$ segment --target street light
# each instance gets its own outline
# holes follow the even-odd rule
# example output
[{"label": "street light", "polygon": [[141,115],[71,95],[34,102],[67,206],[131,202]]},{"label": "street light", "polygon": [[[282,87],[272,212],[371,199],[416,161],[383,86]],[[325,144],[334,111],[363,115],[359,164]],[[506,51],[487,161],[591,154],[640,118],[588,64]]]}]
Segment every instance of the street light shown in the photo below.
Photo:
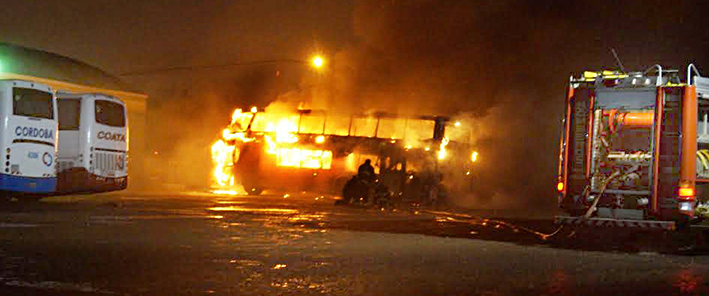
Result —
[{"label": "street light", "polygon": [[324,60],[321,56],[317,55],[319,56],[315,56],[312,60],[312,64],[316,69],[320,69],[324,64]]}]

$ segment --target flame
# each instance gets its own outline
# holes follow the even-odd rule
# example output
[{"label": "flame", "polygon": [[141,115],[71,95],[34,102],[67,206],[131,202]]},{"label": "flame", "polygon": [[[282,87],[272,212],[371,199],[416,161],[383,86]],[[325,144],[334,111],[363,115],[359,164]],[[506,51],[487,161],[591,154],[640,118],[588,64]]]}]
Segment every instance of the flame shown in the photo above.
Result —
[{"label": "flame", "polygon": [[[221,139],[212,144],[212,157],[214,164],[213,176],[215,183],[221,186],[231,186],[240,178],[235,178],[233,169],[243,144],[252,142],[262,148],[263,158],[259,158],[265,169],[277,167],[329,170],[333,168],[334,153],[326,147],[339,143],[332,136],[345,136],[375,138],[385,140],[392,144],[402,145],[406,151],[421,148],[436,155],[439,160],[453,157],[454,151],[448,151],[449,138],[444,138],[436,148],[423,139],[429,139],[431,130],[435,129],[435,122],[430,120],[405,118],[377,118],[369,116],[364,117],[314,112],[296,112],[292,109],[274,105],[267,107],[266,111],[252,108],[250,112],[236,108],[231,115],[231,123],[221,133]],[[351,152],[342,162],[338,159],[334,167],[356,172],[358,157]]]},{"label": "flame", "polygon": [[219,140],[213,144],[211,148],[212,159],[215,165],[214,166],[213,176],[218,185],[223,186],[233,186],[235,180],[231,169],[231,165],[233,162],[233,157],[235,150],[235,146],[229,145],[226,142]]},{"label": "flame", "polygon": [[441,160],[445,159],[447,155],[446,146],[448,145],[449,141],[449,139],[445,137],[444,137],[441,142],[440,147],[438,153],[438,159]]},{"label": "flame", "polygon": [[277,165],[283,167],[307,168],[310,169],[330,169],[332,165],[332,151],[324,150],[315,150],[296,148],[282,148],[277,150]]},{"label": "flame", "polygon": [[232,117],[231,123],[233,124],[234,123],[242,117],[243,113],[242,114],[242,109],[238,108],[233,112]]},{"label": "flame", "polygon": [[275,130],[276,136],[276,143],[295,143],[298,141],[298,137],[294,134],[297,132],[298,128],[297,124],[287,118],[283,118],[285,119],[281,119],[275,127],[275,129],[270,126],[267,126],[267,131],[271,130]]},{"label": "flame", "polygon": [[[297,118],[291,114],[274,114],[258,113],[264,115],[258,119],[264,121],[266,127],[262,130],[265,154],[274,158],[276,166],[285,167],[329,170],[332,166],[333,152],[329,150],[311,149],[299,143]],[[233,166],[238,156],[240,144],[256,141],[255,137],[248,137],[245,132],[258,110],[254,107],[250,112],[243,112],[242,109],[237,109],[232,113],[230,126],[222,131],[222,138],[214,143],[211,148],[212,158],[214,165],[213,177],[217,185],[224,187],[235,185],[235,177],[233,171]],[[321,144],[325,143],[325,135],[315,137],[315,144]]]},{"label": "flame", "polygon": [[253,138],[247,138],[243,132],[237,132],[233,133],[228,129],[224,129],[222,133],[222,137],[223,139],[228,141],[233,140],[238,140],[245,143],[250,142],[256,140]]}]

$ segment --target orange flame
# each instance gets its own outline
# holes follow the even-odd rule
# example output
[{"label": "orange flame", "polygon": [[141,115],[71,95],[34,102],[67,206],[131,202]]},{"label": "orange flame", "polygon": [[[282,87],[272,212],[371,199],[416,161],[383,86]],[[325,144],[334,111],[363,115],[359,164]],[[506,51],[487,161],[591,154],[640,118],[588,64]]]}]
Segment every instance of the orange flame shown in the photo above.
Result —
[{"label": "orange flame", "polygon": [[221,186],[234,186],[234,177],[232,173],[231,165],[233,162],[233,156],[236,148],[219,139],[218,141],[213,144],[211,148],[212,159],[214,163],[213,177],[217,184]]},{"label": "orange flame", "polygon": [[[298,126],[296,119],[292,114],[276,114],[276,116],[264,116],[260,118],[270,120],[264,124],[263,136],[265,153],[275,158],[276,165],[280,167],[286,167],[316,169],[332,169],[333,152],[329,150],[309,149],[303,145],[299,145]],[[223,187],[235,186],[235,178],[233,171],[233,166],[238,157],[240,143],[255,142],[256,138],[246,137],[245,130],[252,118],[258,114],[253,107],[251,112],[244,112],[240,109],[236,109],[232,114],[230,126],[222,131],[222,138],[214,143],[211,148],[212,158],[214,165],[213,175],[216,185]],[[317,145],[325,142],[325,136],[320,136],[316,138]]]},{"label": "orange flame", "polygon": [[438,159],[441,160],[445,159],[447,155],[446,146],[448,145],[449,141],[449,139],[444,137],[441,142],[440,147],[438,153]]}]

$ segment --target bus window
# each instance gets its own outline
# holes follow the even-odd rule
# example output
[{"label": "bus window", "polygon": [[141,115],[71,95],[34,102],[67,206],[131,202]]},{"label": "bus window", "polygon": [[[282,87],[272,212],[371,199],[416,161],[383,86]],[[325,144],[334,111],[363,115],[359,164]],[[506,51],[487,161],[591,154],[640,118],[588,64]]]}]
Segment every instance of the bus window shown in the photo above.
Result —
[{"label": "bus window", "polygon": [[79,130],[80,122],[80,106],[81,102],[79,100],[71,99],[58,99],[59,121],[59,130]]},{"label": "bus window", "polygon": [[53,119],[53,111],[52,96],[50,93],[34,89],[22,88],[15,87],[13,90],[13,114],[21,116],[35,117],[40,118]]},{"label": "bus window", "polygon": [[95,114],[96,122],[99,123],[115,127],[125,127],[125,120],[124,109],[122,105],[110,101],[102,100],[95,100]]}]

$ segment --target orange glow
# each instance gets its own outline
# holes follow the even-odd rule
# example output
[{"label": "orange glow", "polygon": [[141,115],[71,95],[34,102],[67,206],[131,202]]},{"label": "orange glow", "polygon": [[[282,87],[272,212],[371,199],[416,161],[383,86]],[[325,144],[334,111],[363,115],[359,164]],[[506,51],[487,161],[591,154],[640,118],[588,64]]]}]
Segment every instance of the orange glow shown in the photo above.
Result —
[{"label": "orange glow", "polygon": [[277,150],[277,165],[283,167],[307,168],[310,169],[330,169],[332,164],[332,151],[317,150],[313,150],[297,148],[281,148]]},{"label": "orange glow", "polygon": [[324,59],[320,56],[315,56],[314,58],[313,56],[312,63],[313,67],[317,68],[321,68],[324,64]]},{"label": "orange glow", "polygon": [[471,156],[471,160],[472,162],[476,162],[478,157],[478,152],[474,151],[475,152],[472,152]]},{"label": "orange glow", "polygon": [[688,187],[680,187],[679,190],[679,196],[682,197],[691,197],[695,196],[695,193],[694,188]]},{"label": "orange glow", "polygon": [[298,141],[298,137],[294,134],[297,132],[297,124],[287,118],[282,118],[275,126],[271,123],[267,124],[266,132],[267,131],[276,133],[276,143],[295,143]]},{"label": "orange glow", "polygon": [[230,132],[229,129],[224,129],[222,133],[222,136],[224,140],[235,140],[237,139],[244,143],[253,141],[255,139],[245,137],[244,133],[241,132],[233,133]]},{"label": "orange glow", "polygon": [[562,182],[558,182],[557,186],[557,190],[560,192],[562,192],[564,189],[564,183]]},{"label": "orange glow", "polygon": [[[309,168],[307,169],[330,169],[332,165],[332,160],[333,156],[332,151],[322,150],[315,150],[292,146],[297,143],[299,139],[295,134],[298,128],[297,124],[288,118],[281,118],[276,125],[268,123],[266,130],[270,132],[275,132],[275,139],[269,135],[264,136],[267,145],[266,152],[276,157],[276,165],[280,167]],[[318,138],[322,137],[322,142],[324,142],[324,136],[319,136],[315,141],[319,143]]]},{"label": "orange glow", "polygon": [[446,148],[449,142],[449,139],[444,137],[442,140],[438,153],[438,159],[441,160],[445,159],[447,155]]},{"label": "orange glow", "polygon": [[212,145],[211,149],[212,159],[214,166],[213,177],[217,184],[221,186],[234,186],[234,177],[232,173],[231,166],[235,149],[235,146],[228,145],[225,141],[219,140]]},{"label": "orange glow", "polygon": [[[259,165],[270,166],[319,170],[330,170],[334,167],[339,167],[339,162],[334,164],[334,152],[326,147],[334,136],[353,136],[384,139],[393,144],[401,143],[407,149],[422,148],[433,153],[441,160],[452,157],[453,151],[449,145],[449,138],[442,139],[438,146],[424,146],[427,142],[421,140],[430,139],[430,131],[436,126],[434,121],[423,119],[397,118],[379,118],[369,115],[364,116],[322,112],[301,112],[291,106],[283,106],[276,104],[259,111],[255,106],[249,109],[235,109],[231,116],[231,123],[221,131],[220,139],[212,145],[213,174],[214,185],[226,187],[218,189],[233,190],[228,186],[237,185],[239,179],[234,170],[243,143],[252,143],[254,147],[261,147],[263,157],[259,159]],[[349,153],[342,163],[343,169],[355,172],[361,160],[357,153]],[[477,157],[476,153],[470,156],[474,162]]]}]

